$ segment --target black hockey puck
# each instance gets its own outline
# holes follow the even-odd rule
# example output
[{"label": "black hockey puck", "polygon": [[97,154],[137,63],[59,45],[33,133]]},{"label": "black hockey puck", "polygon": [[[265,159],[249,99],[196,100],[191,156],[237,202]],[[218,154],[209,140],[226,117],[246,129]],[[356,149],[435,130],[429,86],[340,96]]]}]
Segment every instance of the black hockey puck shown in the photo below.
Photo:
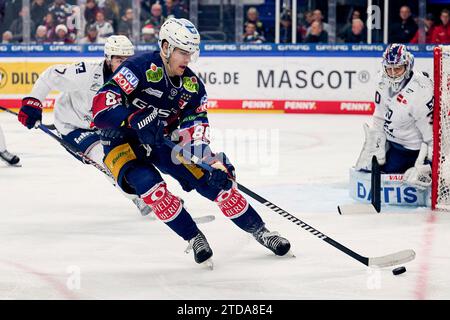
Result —
[{"label": "black hockey puck", "polygon": [[403,266],[396,268],[392,270],[392,273],[395,275],[399,275],[404,273],[405,271],[406,273],[406,268]]}]

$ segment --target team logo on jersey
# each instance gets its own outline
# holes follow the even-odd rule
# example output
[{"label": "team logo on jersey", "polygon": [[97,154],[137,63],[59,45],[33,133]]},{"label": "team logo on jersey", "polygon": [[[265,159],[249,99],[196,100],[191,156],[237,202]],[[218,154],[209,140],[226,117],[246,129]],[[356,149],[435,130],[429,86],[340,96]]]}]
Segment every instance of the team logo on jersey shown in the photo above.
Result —
[{"label": "team logo on jersey", "polygon": [[206,93],[201,99],[200,102],[200,106],[196,109],[196,113],[200,113],[205,112],[207,111],[208,101]]},{"label": "team logo on jersey", "polygon": [[397,101],[401,103],[406,105],[408,103],[406,99],[405,97],[404,99],[404,96],[400,94],[398,94],[397,99]]},{"label": "team logo on jersey", "polygon": [[178,93],[178,91],[176,89],[172,88],[170,92],[170,96],[175,97]]},{"label": "team logo on jersey", "polygon": [[161,67],[157,67],[153,62],[150,67],[151,68],[146,71],[146,77],[148,82],[157,83],[163,78],[163,71]]},{"label": "team logo on jersey", "polygon": [[127,67],[123,67],[114,75],[113,79],[122,89],[126,94],[131,94],[136,88],[139,82],[139,80],[131,70],[130,71]]},{"label": "team logo on jersey", "polygon": [[188,91],[193,93],[197,93],[199,89],[199,84],[197,78],[194,76],[190,77],[183,77],[183,87]]},{"label": "team logo on jersey", "polygon": [[151,88],[148,88],[144,90],[143,91],[150,95],[155,96],[158,98],[161,98],[163,94],[163,92],[162,91]]},{"label": "team logo on jersey", "polygon": [[180,109],[184,109],[184,108],[188,103],[188,102],[182,99],[179,99],[178,104]]},{"label": "team logo on jersey", "polygon": [[0,69],[0,88],[2,88],[6,85],[7,81],[7,74],[5,70],[1,68]]}]

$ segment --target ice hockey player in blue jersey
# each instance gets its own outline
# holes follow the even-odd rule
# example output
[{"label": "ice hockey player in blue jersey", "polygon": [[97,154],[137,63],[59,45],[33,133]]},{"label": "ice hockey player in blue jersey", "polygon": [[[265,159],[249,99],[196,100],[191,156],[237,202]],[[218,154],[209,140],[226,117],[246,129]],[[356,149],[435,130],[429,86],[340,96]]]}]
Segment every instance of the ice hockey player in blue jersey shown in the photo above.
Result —
[{"label": "ice hockey player in blue jersey", "polygon": [[[101,130],[101,137],[105,155],[104,163],[115,177],[121,188],[134,190],[151,208],[157,217],[182,238],[188,242],[188,251],[193,250],[195,262],[211,264],[212,251],[205,236],[198,228],[178,197],[170,192],[159,171],[176,179],[185,191],[195,190],[204,197],[215,202],[224,214],[241,229],[253,235],[258,242],[280,256],[286,255],[290,249],[290,242],[275,232],[268,232],[262,219],[236,188],[234,167],[223,153],[213,153],[209,146],[209,127],[207,113],[207,96],[204,85],[188,66],[191,61],[195,61],[199,54],[200,35],[194,25],[186,19],[169,18],[161,27],[159,37],[160,51],[138,54],[126,60],[98,92],[93,101],[93,116],[95,126]],[[213,172],[209,173],[185,161],[162,142],[169,137],[215,168]]]},{"label": "ice hockey player in blue jersey", "polygon": [[413,70],[414,64],[414,57],[407,49],[405,45],[399,44],[391,44],[384,51],[382,64],[383,72],[375,93],[375,110],[373,116],[373,124],[372,128],[365,126],[366,139],[363,149],[355,167],[356,170],[371,170],[371,156],[375,155],[380,163],[382,172],[404,174],[403,182],[423,190],[431,185],[431,168],[433,133],[432,121],[433,107],[433,83],[427,74]]}]

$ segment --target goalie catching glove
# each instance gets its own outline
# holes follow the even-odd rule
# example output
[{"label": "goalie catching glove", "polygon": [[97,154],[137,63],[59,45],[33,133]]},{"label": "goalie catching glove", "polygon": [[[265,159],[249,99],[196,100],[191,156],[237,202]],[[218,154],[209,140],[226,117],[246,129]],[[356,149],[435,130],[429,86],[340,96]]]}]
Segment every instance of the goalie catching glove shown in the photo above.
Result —
[{"label": "goalie catching glove", "polygon": [[369,128],[368,123],[363,125],[365,135],[365,139],[362,150],[355,166],[355,170],[360,170],[371,171],[371,162],[374,155],[376,156],[379,164],[381,165],[385,164],[386,158],[386,136],[384,132],[373,128]]},{"label": "goalie catching glove", "polygon": [[[424,164],[428,153],[430,153],[429,148],[426,143],[422,143],[420,151],[416,161],[414,167],[409,168],[404,174],[403,181],[404,184],[410,185],[422,191],[427,189],[431,184],[432,179],[431,178],[431,164]],[[431,156],[427,157],[431,159]]]}]

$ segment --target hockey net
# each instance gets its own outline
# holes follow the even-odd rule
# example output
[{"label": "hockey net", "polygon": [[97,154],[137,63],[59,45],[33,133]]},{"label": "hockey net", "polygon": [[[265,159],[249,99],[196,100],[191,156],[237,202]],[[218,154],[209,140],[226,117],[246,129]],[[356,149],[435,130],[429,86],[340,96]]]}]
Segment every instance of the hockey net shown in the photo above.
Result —
[{"label": "hockey net", "polygon": [[450,211],[450,46],[439,46],[434,49],[434,100],[433,129],[433,149],[432,172],[432,209],[436,209]]}]

